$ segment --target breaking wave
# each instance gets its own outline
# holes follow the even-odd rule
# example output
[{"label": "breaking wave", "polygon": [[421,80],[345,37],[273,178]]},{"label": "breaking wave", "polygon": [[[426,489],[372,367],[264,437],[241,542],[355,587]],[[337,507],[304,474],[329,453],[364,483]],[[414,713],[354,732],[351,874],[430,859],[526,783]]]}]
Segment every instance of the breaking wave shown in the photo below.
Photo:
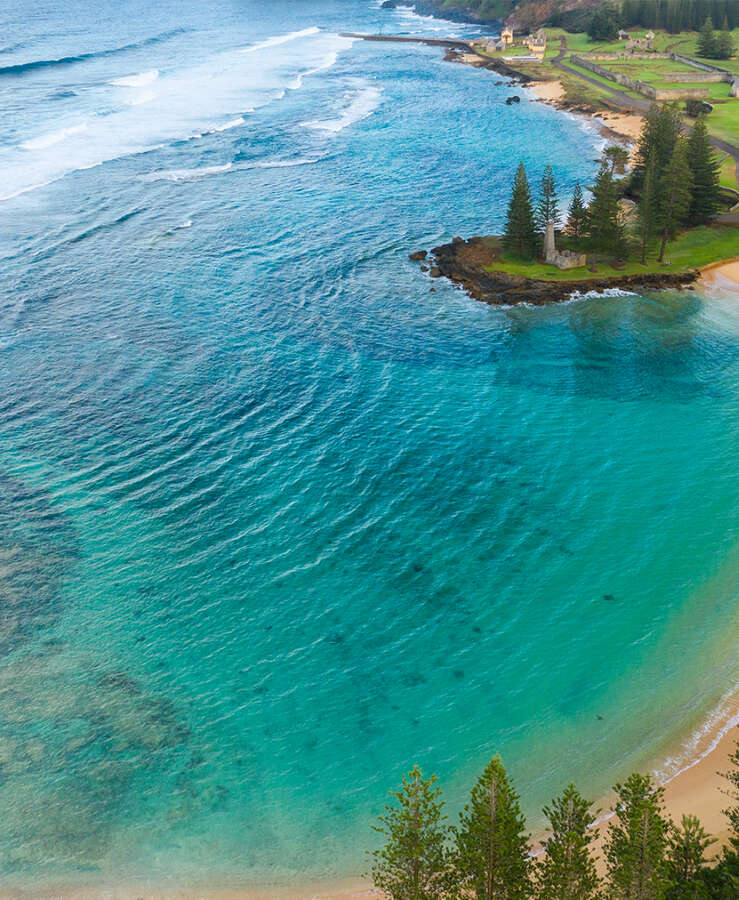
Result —
[{"label": "breaking wave", "polygon": [[136,75],[128,76],[115,79],[109,82],[112,85],[126,87],[142,87],[150,84],[159,77],[159,69],[155,69],[143,72]]},{"label": "breaking wave", "polygon": [[311,36],[320,33],[320,29],[314,26],[309,28],[283,35],[272,37],[249,47],[244,48],[239,52],[247,54],[260,51],[284,44],[305,37]]},{"label": "breaking wave", "polygon": [[0,67],[0,76],[21,75],[34,70],[51,67],[71,65],[93,59],[103,58],[142,48],[163,42],[185,32],[185,28],[176,28],[140,41],[109,49],[97,51],[92,51],[70,56],[51,59],[38,60]]},{"label": "breaking wave", "polygon": [[336,134],[350,126],[370,116],[380,105],[382,92],[379,87],[368,87],[348,96],[348,103],[341,115],[332,119],[308,121],[303,123],[304,126],[315,130],[328,132]]}]

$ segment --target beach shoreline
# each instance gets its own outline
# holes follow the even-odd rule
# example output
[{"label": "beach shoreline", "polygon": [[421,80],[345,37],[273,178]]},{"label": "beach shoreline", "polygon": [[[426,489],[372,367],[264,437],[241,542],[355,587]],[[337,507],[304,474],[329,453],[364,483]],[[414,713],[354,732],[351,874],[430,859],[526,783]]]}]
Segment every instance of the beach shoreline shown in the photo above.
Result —
[{"label": "beach shoreline", "polygon": [[[693,728],[669,754],[663,754],[652,768],[655,778],[665,789],[664,799],[667,813],[676,822],[685,813],[697,815],[706,830],[717,839],[710,852],[711,859],[718,855],[728,839],[728,824],[723,812],[729,801],[723,791],[729,787],[723,775],[730,767],[729,758],[739,740],[739,693],[728,696],[712,711],[699,728]],[[291,886],[237,884],[229,880],[216,877],[211,884],[182,885],[173,880],[170,884],[153,884],[149,882],[126,884],[101,883],[95,886],[60,884],[36,888],[0,889],[0,900],[375,900],[384,896],[360,877],[320,880]],[[593,849],[599,852],[610,816],[611,795],[597,801],[594,808],[602,810],[597,824],[598,834]],[[533,855],[539,855],[545,834],[541,833],[532,838]]]}]

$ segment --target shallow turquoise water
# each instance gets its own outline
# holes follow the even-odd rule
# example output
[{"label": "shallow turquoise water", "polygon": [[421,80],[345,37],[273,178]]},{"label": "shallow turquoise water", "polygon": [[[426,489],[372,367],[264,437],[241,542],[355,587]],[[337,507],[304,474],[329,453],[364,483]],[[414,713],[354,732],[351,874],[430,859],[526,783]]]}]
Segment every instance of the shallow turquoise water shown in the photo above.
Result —
[{"label": "shallow turquoise water", "polygon": [[[572,776],[594,796],[696,724],[736,679],[737,477],[739,315],[733,305],[692,292],[583,298],[554,308],[491,309],[421,275],[407,251],[499,226],[512,173],[522,157],[536,179],[551,160],[563,194],[590,172],[602,141],[586,124],[527,100],[506,108],[512,89],[489,74],[443,63],[436,49],[352,44],[336,32],[375,29],[380,15],[369,3],[308,3],[183,4],[169,10],[141,2],[92,17],[89,4],[11,10],[10,49],[0,56],[0,107],[11,124],[2,137],[0,344],[5,388],[0,399],[0,800],[4,813],[0,859],[3,885],[114,880],[285,881],[358,872],[386,791],[414,761],[441,774],[454,807],[493,750],[504,754],[531,816]],[[396,31],[450,27],[393,13],[384,26]]]}]

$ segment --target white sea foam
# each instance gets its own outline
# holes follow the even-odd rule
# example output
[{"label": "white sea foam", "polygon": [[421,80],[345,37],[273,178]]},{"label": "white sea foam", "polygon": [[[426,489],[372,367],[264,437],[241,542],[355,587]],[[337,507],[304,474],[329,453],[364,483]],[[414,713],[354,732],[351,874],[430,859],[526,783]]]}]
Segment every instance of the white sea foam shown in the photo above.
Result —
[{"label": "white sea foam", "polygon": [[[0,147],[0,166],[3,172],[2,193],[7,199],[39,188],[75,172],[119,158],[148,152],[157,148],[242,126],[245,113],[271,105],[302,85],[307,74],[330,68],[354,41],[314,28],[272,39],[269,53],[245,55],[238,49],[216,53],[194,65],[154,74],[155,69],[116,79],[119,83],[111,104],[111,90],[93,79],[79,95],[78,120],[64,121],[57,130],[44,132],[43,127],[22,137],[15,146]],[[299,34],[309,35],[308,39],[290,43]]]},{"label": "white sea foam", "polygon": [[127,76],[112,80],[110,84],[116,86],[136,88],[148,85],[155,81],[159,76],[159,69],[155,69],[143,72],[134,75]]},{"label": "white sea foam", "polygon": [[156,98],[156,93],[151,91],[146,91],[126,101],[127,105],[132,106],[139,106],[154,101]]},{"label": "white sea foam", "polygon": [[87,130],[88,126],[86,122],[77,125],[64,128],[57,131],[47,133],[33,139],[27,141],[21,144],[22,149],[33,151],[45,149],[59,143],[72,135],[78,134]]},{"label": "white sea foam", "polygon": [[211,130],[214,132],[223,132],[242,125],[245,123],[245,119],[242,117],[238,117],[218,126],[216,126]]},{"label": "white sea foam", "polygon": [[284,159],[272,159],[249,161],[236,164],[230,162],[222,165],[205,166],[185,169],[158,170],[141,176],[143,181],[169,181],[175,183],[180,183],[197,180],[201,178],[239,171],[288,168],[313,164],[320,161],[321,157],[295,157]]},{"label": "white sea foam", "polygon": [[9,194],[0,196],[0,202],[7,201],[50,185],[55,179],[50,180],[52,181],[48,181],[30,185],[16,190]]},{"label": "white sea foam", "polygon": [[275,47],[305,37],[315,35],[320,33],[320,29],[314,26],[303,30],[283,35],[275,36],[252,46],[241,49],[241,53],[247,54],[257,52]]},{"label": "white sea foam", "polygon": [[214,175],[222,174],[229,171],[233,168],[233,163],[230,162],[222,165],[206,166],[191,168],[187,168],[155,171],[142,176],[142,180],[149,181],[159,181],[164,180],[176,183],[190,181],[197,179]]},{"label": "white sea foam", "polygon": [[334,66],[338,59],[338,52],[334,51],[327,55],[323,62],[319,65],[315,67],[298,74],[288,85],[289,90],[297,90],[302,87],[304,78],[311,76]]},{"label": "white sea foam", "polygon": [[302,123],[305,127],[320,131],[324,131],[336,134],[350,126],[370,116],[380,105],[382,93],[381,89],[373,86],[369,86],[352,93],[347,94],[344,99],[348,101],[343,111],[338,117],[324,120],[309,121]]}]

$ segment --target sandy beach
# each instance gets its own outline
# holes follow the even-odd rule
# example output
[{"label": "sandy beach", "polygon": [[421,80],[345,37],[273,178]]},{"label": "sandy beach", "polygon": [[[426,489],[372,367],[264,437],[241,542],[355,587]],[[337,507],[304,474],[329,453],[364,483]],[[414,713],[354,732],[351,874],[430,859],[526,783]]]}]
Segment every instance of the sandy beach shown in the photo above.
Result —
[{"label": "sandy beach", "polygon": [[[606,136],[627,142],[631,145],[632,160],[643,124],[643,118],[635,113],[627,113],[612,111],[594,111],[586,114],[579,110],[571,110],[580,115],[584,114],[601,124],[602,130]],[[559,80],[532,81],[525,86],[530,89],[538,100],[565,110],[570,109],[565,102],[565,89]]]},{"label": "sandy beach", "polygon": [[705,267],[701,271],[701,275],[700,284],[709,289],[718,289],[725,292],[739,294],[739,257],[731,260],[715,263]]}]

